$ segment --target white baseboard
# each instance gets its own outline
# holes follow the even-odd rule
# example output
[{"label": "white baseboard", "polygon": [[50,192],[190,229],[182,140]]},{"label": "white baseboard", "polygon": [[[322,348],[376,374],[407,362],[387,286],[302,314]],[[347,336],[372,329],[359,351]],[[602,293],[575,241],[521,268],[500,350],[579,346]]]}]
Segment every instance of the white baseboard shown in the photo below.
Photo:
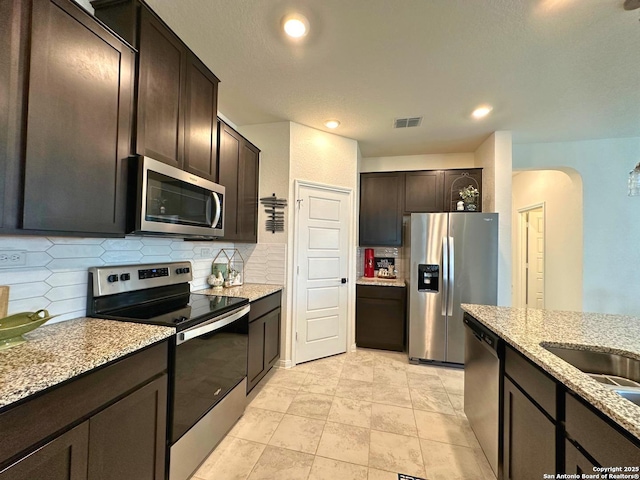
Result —
[{"label": "white baseboard", "polygon": [[282,368],[289,369],[293,367],[293,365],[292,360],[288,360],[280,359],[278,362],[278,368]]},{"label": "white baseboard", "polygon": [[355,352],[357,348],[356,344],[354,342],[351,346],[349,351],[351,352]]}]

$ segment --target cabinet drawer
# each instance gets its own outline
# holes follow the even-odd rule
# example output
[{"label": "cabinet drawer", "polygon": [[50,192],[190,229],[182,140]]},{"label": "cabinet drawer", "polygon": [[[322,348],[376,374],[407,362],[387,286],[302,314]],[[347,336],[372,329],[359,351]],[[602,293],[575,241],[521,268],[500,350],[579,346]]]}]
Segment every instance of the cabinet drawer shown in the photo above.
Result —
[{"label": "cabinet drawer", "polygon": [[601,466],[627,466],[636,465],[640,456],[640,445],[636,445],[606,421],[598,414],[580,400],[568,392],[565,396],[566,404],[566,435],[584,447],[585,451],[595,459]]},{"label": "cabinet drawer", "polygon": [[557,419],[556,402],[556,382],[550,377],[512,348],[507,345],[505,351],[505,373],[514,381],[548,414],[554,419]]},{"label": "cabinet drawer", "polygon": [[249,323],[255,320],[276,308],[279,308],[281,304],[281,291],[279,291],[264,297],[253,302],[251,302],[250,306]]},{"label": "cabinet drawer", "polygon": [[84,419],[109,403],[167,370],[168,354],[168,342],[164,341],[125,358],[91,372],[5,411],[0,414],[0,468],[11,459],[15,459],[18,454],[50,437],[76,422]]},{"label": "cabinet drawer", "polygon": [[363,285],[356,285],[356,291],[357,297],[363,298],[386,299],[392,299],[401,300],[405,298],[406,287],[394,287]]}]

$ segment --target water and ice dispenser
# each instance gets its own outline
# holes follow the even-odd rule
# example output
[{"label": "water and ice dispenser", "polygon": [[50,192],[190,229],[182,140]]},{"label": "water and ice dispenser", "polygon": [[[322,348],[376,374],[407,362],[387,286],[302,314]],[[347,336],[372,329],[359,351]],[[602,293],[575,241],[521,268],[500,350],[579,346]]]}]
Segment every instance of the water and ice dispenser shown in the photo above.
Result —
[{"label": "water and ice dispenser", "polygon": [[439,265],[435,264],[418,264],[418,291],[423,292],[439,292]]}]

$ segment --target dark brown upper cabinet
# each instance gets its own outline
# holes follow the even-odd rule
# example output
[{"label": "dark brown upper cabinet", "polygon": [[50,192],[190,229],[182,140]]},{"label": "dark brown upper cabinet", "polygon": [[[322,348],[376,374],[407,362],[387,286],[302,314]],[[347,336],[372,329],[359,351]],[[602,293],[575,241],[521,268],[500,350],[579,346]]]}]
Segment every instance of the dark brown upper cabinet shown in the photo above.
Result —
[{"label": "dark brown upper cabinet", "polygon": [[444,202],[443,185],[444,187],[443,178],[444,173],[441,171],[417,171],[413,172],[406,172],[404,176],[405,183],[404,212],[407,214],[414,213],[437,212],[442,212]]},{"label": "dark brown upper cabinet", "polygon": [[[0,167],[11,183],[5,186],[2,227],[8,232],[23,229],[35,232],[110,234],[123,235],[125,231],[126,159],[129,155],[135,52],[77,5],[69,0],[34,0],[30,2],[2,2],[1,16],[8,12],[10,18],[3,18],[1,63],[9,59],[9,75],[0,79],[10,93],[8,116],[2,118],[2,131],[12,136],[0,161]],[[12,38],[4,28],[6,23]]]},{"label": "dark brown upper cabinet", "polygon": [[443,170],[444,211],[456,211],[457,202],[461,200],[459,193],[461,189],[471,185],[478,189],[479,193],[477,204],[477,211],[482,212],[482,168],[475,169],[463,169]]},{"label": "dark brown upper cabinet", "polygon": [[185,170],[216,182],[218,173],[217,116],[217,100],[219,80],[171,30],[166,24],[139,0],[97,0],[92,2],[97,16],[138,49],[137,111],[137,123],[133,145],[135,153],[147,156]]},{"label": "dark brown upper cabinet", "polygon": [[225,232],[224,239],[250,243],[257,243],[258,176],[259,170],[259,150],[235,130],[222,121],[219,121],[220,138],[218,183],[225,186],[224,208],[225,212]]},{"label": "dark brown upper cabinet", "polygon": [[359,228],[359,245],[364,246],[402,246],[403,185],[404,175],[399,172],[384,172],[382,173],[361,173],[360,178],[360,205]]}]

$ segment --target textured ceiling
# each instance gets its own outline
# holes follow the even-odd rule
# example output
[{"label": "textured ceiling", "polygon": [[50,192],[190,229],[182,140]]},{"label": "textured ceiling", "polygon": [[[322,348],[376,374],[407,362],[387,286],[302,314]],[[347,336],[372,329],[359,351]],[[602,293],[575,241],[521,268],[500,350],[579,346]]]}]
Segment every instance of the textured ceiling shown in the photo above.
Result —
[{"label": "textured ceiling", "polygon": [[[640,10],[625,11],[620,0],[146,0],[221,80],[218,109],[238,126],[288,120],[326,131],[324,120],[335,117],[343,123],[334,133],[358,140],[363,157],[473,151],[494,130],[511,130],[516,143],[640,136]],[[280,19],[291,10],[304,14],[310,20],[310,32],[301,43],[288,41],[280,32]],[[394,117],[425,116],[420,128],[392,130]],[[480,103],[493,104],[494,112],[482,122],[470,119],[470,112]]]}]

